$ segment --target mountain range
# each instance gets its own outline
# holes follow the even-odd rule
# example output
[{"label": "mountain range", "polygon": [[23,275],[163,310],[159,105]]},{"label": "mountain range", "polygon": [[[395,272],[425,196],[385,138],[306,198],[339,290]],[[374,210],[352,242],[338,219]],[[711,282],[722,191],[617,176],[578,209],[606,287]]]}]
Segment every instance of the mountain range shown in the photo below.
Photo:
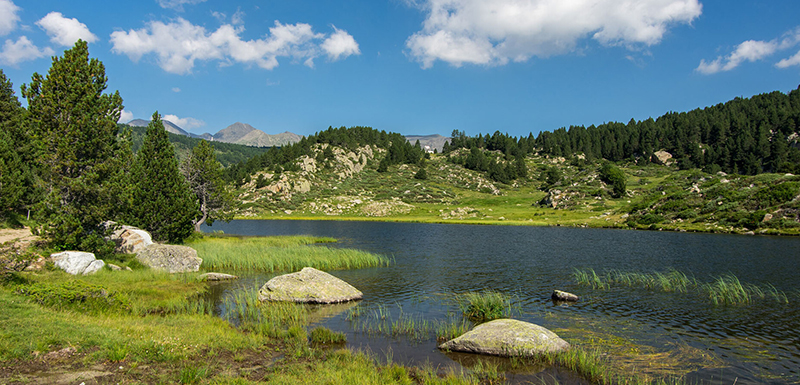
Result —
[{"label": "mountain range", "polygon": [[[166,131],[174,134],[213,141],[259,147],[266,147],[281,146],[292,143],[298,142],[303,136],[289,132],[271,135],[248,124],[239,122],[234,123],[214,134],[205,133],[200,135],[190,133],[168,120],[161,119]],[[427,151],[431,152],[435,149],[440,152],[444,143],[451,139],[437,134],[435,135],[409,135],[405,137],[409,142],[414,143],[419,140],[422,147]],[[128,122],[127,125],[137,127],[145,127],[149,124],[149,120],[139,119],[135,119]]]},{"label": "mountain range", "polygon": [[[280,146],[297,142],[302,138],[302,136],[289,132],[272,135],[266,133],[248,124],[237,122],[214,134],[205,133],[201,135],[198,135],[187,132],[177,125],[167,120],[162,120],[166,131],[175,134],[212,141],[216,141],[258,147],[267,147]],[[149,121],[141,119],[134,119],[126,124],[130,126],[142,127],[148,125]]]}]

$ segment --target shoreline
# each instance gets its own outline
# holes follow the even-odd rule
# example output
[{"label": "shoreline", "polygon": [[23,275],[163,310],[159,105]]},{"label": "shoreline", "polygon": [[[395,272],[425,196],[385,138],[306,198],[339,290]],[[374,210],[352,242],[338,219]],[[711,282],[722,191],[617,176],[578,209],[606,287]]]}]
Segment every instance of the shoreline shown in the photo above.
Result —
[{"label": "shoreline", "polygon": [[[557,221],[547,222],[530,220],[493,220],[479,219],[475,220],[459,219],[437,219],[421,217],[369,217],[347,216],[316,216],[312,215],[292,216],[281,215],[277,216],[250,216],[244,217],[236,216],[233,220],[258,220],[319,221],[364,222],[407,223],[431,224],[476,225],[499,226],[559,227],[604,229],[683,232],[707,234],[750,235],[775,236],[788,236],[793,237],[800,236],[800,231],[791,232],[779,229],[767,228],[756,231],[744,229],[730,228],[726,229],[721,227],[714,229],[707,230],[695,227],[686,228],[672,224],[651,228],[642,226],[638,227],[625,226],[625,222],[616,222],[612,225],[600,223],[596,220],[580,223]],[[703,222],[702,226],[711,226],[711,224]]]}]

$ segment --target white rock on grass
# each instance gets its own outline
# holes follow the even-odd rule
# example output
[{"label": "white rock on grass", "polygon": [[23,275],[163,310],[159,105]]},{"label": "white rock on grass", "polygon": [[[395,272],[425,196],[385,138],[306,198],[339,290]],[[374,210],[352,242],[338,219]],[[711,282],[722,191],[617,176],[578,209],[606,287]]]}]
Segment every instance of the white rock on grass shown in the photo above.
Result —
[{"label": "white rock on grass", "polygon": [[86,275],[95,273],[104,267],[105,263],[101,260],[97,260],[93,253],[76,251],[67,251],[50,255],[55,265],[68,273],[74,275]]}]

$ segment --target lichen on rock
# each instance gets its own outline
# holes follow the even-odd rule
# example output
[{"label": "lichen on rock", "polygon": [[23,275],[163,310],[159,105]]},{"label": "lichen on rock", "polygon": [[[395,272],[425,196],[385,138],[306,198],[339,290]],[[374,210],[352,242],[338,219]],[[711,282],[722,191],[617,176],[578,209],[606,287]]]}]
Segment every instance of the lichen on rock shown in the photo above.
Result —
[{"label": "lichen on rock", "polygon": [[326,273],[310,267],[305,267],[299,272],[278,276],[271,279],[259,290],[258,297],[259,301],[281,301],[303,303],[314,303],[323,304],[344,302],[361,299],[363,295],[359,290],[338,278]]},{"label": "lichen on rock", "polygon": [[502,356],[511,356],[532,357],[540,354],[558,352],[568,349],[570,345],[553,332],[539,325],[511,319],[498,319],[477,326],[472,330],[456,338],[442,344],[438,347],[444,350]]}]

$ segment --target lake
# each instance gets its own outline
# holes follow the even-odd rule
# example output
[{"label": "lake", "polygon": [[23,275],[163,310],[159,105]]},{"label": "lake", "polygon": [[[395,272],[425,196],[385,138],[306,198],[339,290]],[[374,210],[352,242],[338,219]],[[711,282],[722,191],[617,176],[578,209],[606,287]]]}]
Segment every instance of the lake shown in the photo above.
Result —
[{"label": "lake", "polygon": [[[511,295],[520,309],[514,318],[538,324],[555,331],[569,342],[587,347],[602,347],[626,365],[656,374],[675,373],[706,383],[796,383],[800,381],[800,283],[800,238],[551,227],[497,226],[328,221],[235,220],[229,223],[217,223],[203,229],[245,236],[306,235],[334,237],[341,242],[326,247],[356,248],[388,256],[394,260],[390,267],[330,272],[364,292],[364,299],[326,315],[316,324],[347,333],[349,346],[371,350],[377,357],[411,365],[429,364],[443,368],[454,368],[474,362],[474,356],[438,352],[434,336],[400,336],[375,331],[375,321],[370,325],[368,314],[388,314],[388,319],[404,318],[431,323],[458,317],[458,308],[453,300],[454,294],[491,289]],[[639,272],[664,272],[674,268],[704,283],[731,272],[743,283],[773,288],[785,294],[789,304],[770,298],[740,305],[715,305],[697,289],[682,293],[618,286],[600,290],[576,283],[574,269],[594,269],[598,274],[611,270]],[[245,275],[241,280],[214,287],[218,299],[244,287],[259,287],[275,274]],[[536,369],[508,369],[508,378],[514,383],[543,377]],[[569,307],[549,300],[553,289],[566,290],[582,297]],[[566,373],[545,369],[546,375],[562,383],[575,381]],[[360,307],[361,316],[350,309]],[[657,369],[642,369],[649,364]]]}]

